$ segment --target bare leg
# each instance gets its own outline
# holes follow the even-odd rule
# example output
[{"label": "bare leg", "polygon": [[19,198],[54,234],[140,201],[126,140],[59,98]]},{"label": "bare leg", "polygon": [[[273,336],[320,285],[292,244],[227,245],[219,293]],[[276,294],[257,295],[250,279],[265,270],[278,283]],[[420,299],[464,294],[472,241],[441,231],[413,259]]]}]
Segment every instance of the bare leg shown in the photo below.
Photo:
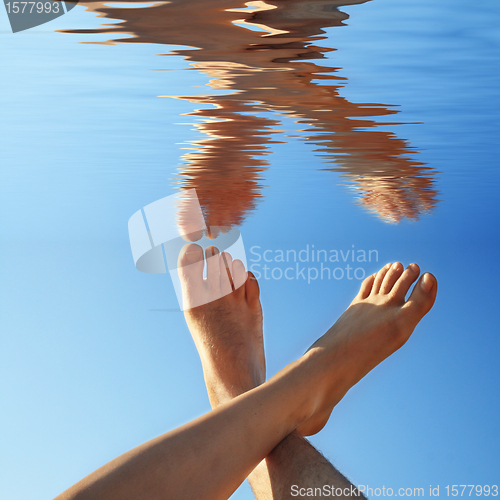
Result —
[{"label": "bare leg", "polygon": [[348,499],[365,498],[349,480],[342,474],[316,449],[303,437],[294,431],[277,445],[267,457],[255,469],[248,478],[257,500],[281,500],[295,498],[311,498],[307,493],[309,489],[328,487],[340,488],[343,493],[336,498]]},{"label": "bare leg", "polygon": [[[150,500],[221,500],[229,497],[264,457],[302,421],[311,413],[311,403],[302,374],[301,363],[295,363],[286,368],[280,376],[191,422],[141,445],[106,464],[60,495],[56,500],[136,500],[142,498]],[[301,386],[297,394],[297,385]]]},{"label": "bare leg", "polygon": [[418,283],[409,299],[405,302],[405,294],[418,275],[418,271],[409,269],[402,274],[396,269],[384,268],[375,276],[363,283],[360,293],[337,323],[302,357],[288,366],[267,382],[237,397],[195,420],[146,443],[120,456],[91,474],[59,496],[59,500],[105,500],[167,499],[220,500],[228,497],[248,475],[282,440],[296,429],[304,433],[316,432],[325,424],[332,409],[349,389],[370,370],[406,342],[418,322],[432,307],[437,289],[435,278],[426,273]]},{"label": "bare leg", "polygon": [[[193,287],[210,286],[215,295],[219,292],[213,288],[231,289],[226,265],[229,269],[234,283],[243,284],[231,293],[215,301],[185,311],[185,317],[201,358],[210,401],[214,408],[263,383],[265,379],[265,365],[262,323],[262,310],[259,298],[259,285],[251,272],[247,274],[241,261],[233,261],[227,252],[220,259],[218,248],[210,247],[206,251],[207,280],[203,280],[202,266],[181,268],[181,278],[185,294],[190,294]],[[302,436],[294,431],[273,449],[248,477],[257,500],[291,499],[292,486],[296,485],[305,492],[312,487],[334,486],[348,492],[345,498],[355,496],[356,488]],[[203,258],[202,251],[193,244],[184,248],[193,256],[201,263]],[[302,498],[299,489],[292,498]]]}]

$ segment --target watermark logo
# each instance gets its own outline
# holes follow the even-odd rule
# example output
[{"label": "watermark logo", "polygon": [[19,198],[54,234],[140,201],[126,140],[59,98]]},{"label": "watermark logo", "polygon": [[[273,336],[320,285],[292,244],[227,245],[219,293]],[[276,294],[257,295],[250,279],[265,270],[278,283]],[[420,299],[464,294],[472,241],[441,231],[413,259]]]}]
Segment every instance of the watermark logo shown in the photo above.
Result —
[{"label": "watermark logo", "polygon": [[[200,283],[199,290],[190,290],[189,295],[183,289],[179,272],[179,256],[184,246],[190,242],[195,242],[204,250],[210,246],[217,247],[221,253],[226,251],[235,259],[239,259],[247,269],[245,250],[240,232],[235,228],[207,227],[195,189],[190,189],[155,201],[133,214],[128,223],[129,238],[135,266],[140,271],[148,273],[169,273],[171,277],[180,308],[185,310],[214,301],[232,292],[226,289],[205,287],[204,283]],[[183,264],[183,274],[188,276],[196,264]],[[209,258],[220,258],[217,255]]]},{"label": "watermark logo", "polygon": [[[290,493],[292,497],[335,497],[339,498],[356,497],[360,497],[364,499],[374,497],[389,497],[393,496],[400,497],[425,497],[425,492],[424,488],[392,488],[384,486],[380,487],[371,487],[367,485],[360,485],[357,487],[353,485],[346,487],[339,487],[334,485],[327,484],[317,487],[302,487],[298,485],[292,485]],[[439,496],[439,486],[435,487],[431,485],[429,489],[429,496]],[[482,486],[476,486],[476,491],[483,491]],[[495,491],[488,486],[487,492]],[[496,488],[498,493],[498,486],[492,486],[492,488]],[[446,486],[448,494],[450,486]],[[458,495],[458,490],[454,485],[455,490]],[[469,485],[472,491],[474,485]]]},{"label": "watermark logo", "polygon": [[79,0],[75,0],[71,2],[50,0],[38,1],[26,1],[4,0],[6,10],[13,33],[17,33],[46,23],[56,18],[60,17],[71,10],[77,5]]},{"label": "watermark logo", "polygon": [[379,255],[377,249],[358,249],[352,243],[351,248],[329,249],[317,249],[314,244],[308,244],[299,249],[264,249],[259,246],[251,246],[250,251],[250,269],[257,279],[271,280],[306,281],[308,285],[317,280],[328,280],[337,281],[345,279],[350,280],[363,280],[367,275],[365,267],[379,260]]}]

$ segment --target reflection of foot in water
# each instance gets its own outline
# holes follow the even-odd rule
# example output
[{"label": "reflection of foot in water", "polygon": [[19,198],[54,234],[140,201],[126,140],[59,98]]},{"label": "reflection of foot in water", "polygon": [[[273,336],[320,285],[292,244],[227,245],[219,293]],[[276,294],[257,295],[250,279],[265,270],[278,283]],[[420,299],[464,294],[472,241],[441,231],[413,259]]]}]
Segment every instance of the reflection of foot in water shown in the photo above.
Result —
[{"label": "reflection of foot in water", "polygon": [[[270,153],[270,146],[277,141],[272,141],[273,127],[277,127],[278,121],[252,114],[253,107],[247,105],[239,99],[226,99],[201,96],[193,96],[188,99],[195,104],[209,104],[211,109],[200,109],[194,113],[188,114],[203,121],[194,124],[194,129],[203,133],[205,137],[190,146],[191,151],[183,156],[184,165],[181,170],[178,185],[183,189],[195,188],[208,226],[226,227],[237,226],[243,223],[245,215],[254,210],[257,203],[261,197],[262,183],[262,172],[268,167],[263,155]],[[212,105],[218,106],[213,110]]]},{"label": "reflection of foot in water", "polygon": [[[325,34],[324,27],[341,26],[348,16],[337,9],[341,6],[364,3],[365,0],[278,0],[259,2],[259,7],[242,9],[229,0],[174,0],[144,8],[119,8],[93,2],[81,2],[107,19],[122,19],[126,22],[107,26],[95,31],[110,33],[131,34],[132,38],[116,39],[117,43],[151,43],[193,47],[169,52],[186,58],[195,69],[211,76],[210,87],[232,93],[180,97],[208,108],[190,113],[204,121],[194,125],[209,138],[192,143],[197,152],[185,156],[186,167],[181,170],[181,188],[197,188],[208,226],[228,226],[241,224],[246,214],[254,209],[261,187],[261,173],[266,162],[261,157],[268,152],[269,137],[276,128],[276,115],[282,115],[306,126],[298,136],[317,146],[316,153],[331,163],[322,168],[343,173],[346,180],[360,195],[360,202],[385,220],[398,221],[404,218],[417,219],[436,204],[436,192],[433,185],[433,170],[407,157],[413,151],[405,141],[388,132],[378,130],[374,117],[397,113],[391,106],[371,103],[352,103],[339,95],[347,80],[334,74],[340,69],[332,67],[325,55],[333,49],[316,45]],[[273,119],[255,113],[274,113]]]},{"label": "reflection of foot in water", "polygon": [[371,174],[361,175],[355,179],[347,178],[347,182],[355,193],[359,194],[358,201],[387,222],[399,222],[404,219],[415,220],[422,214],[429,213],[436,203],[432,180],[421,175],[395,176],[387,172],[387,178],[381,174],[377,177]]}]

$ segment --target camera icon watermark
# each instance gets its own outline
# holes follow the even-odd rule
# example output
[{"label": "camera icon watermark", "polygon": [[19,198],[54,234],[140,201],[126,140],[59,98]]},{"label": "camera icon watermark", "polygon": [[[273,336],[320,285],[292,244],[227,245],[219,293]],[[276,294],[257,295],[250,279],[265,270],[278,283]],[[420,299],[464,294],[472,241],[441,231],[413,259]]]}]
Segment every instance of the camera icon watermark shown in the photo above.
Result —
[{"label": "camera icon watermark", "polygon": [[5,7],[13,33],[17,33],[46,23],[52,20],[62,16],[71,10],[77,5],[79,0],[75,0],[71,2],[51,0],[35,1],[4,0]]},{"label": "camera icon watermark", "polygon": [[[149,273],[166,273],[170,274],[180,309],[185,310],[214,301],[232,292],[232,289],[207,286],[201,278],[195,287],[191,286],[188,295],[181,277],[197,272],[198,264],[181,263],[179,257],[185,246],[193,241],[204,250],[209,247],[217,247],[221,253],[226,251],[233,259],[239,259],[247,270],[247,264],[245,250],[240,232],[235,228],[207,227],[197,196],[195,189],[189,189],[156,201],[135,212],[129,220],[128,225],[129,237],[134,263],[139,271]],[[218,254],[207,258],[207,268],[209,259],[224,258]],[[223,271],[231,274],[230,268]],[[182,275],[178,272],[182,266]]]}]

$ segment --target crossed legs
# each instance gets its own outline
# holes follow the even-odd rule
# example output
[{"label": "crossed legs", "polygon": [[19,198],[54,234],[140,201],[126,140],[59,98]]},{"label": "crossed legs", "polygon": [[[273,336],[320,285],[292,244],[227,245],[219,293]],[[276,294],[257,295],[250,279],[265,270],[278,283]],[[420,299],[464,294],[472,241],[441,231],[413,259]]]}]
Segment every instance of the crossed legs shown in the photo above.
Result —
[{"label": "crossed legs", "polygon": [[220,500],[228,497],[253,470],[251,481],[259,499],[287,498],[291,478],[284,475],[283,458],[291,454],[290,473],[300,472],[301,463],[293,460],[297,449],[319,466],[310,469],[312,476],[303,479],[323,484],[339,481],[349,482],[300,437],[318,432],[326,423],[332,410],[348,390],[367,373],[406,342],[416,325],[433,305],[437,290],[436,278],[426,273],[420,278],[408,300],[404,298],[419,274],[418,266],[410,265],[405,271],[399,263],[386,267],[364,281],[357,296],[344,314],[304,355],[266,382],[262,341],[262,316],[256,280],[246,280],[246,273],[240,264],[218,256],[210,261],[219,265],[207,269],[207,281],[202,278],[204,262],[201,248],[192,244],[186,246],[181,258],[192,264],[182,269],[185,294],[210,292],[215,287],[226,286],[226,267],[230,269],[236,290],[216,301],[192,309],[185,315],[200,354],[210,399],[214,409],[206,415],[150,441],[114,459],[60,495],[58,500],[81,499],[195,499]]},{"label": "crossed legs", "polygon": [[[234,286],[240,286],[220,299],[185,311],[186,320],[201,358],[209,399],[214,408],[262,384],[266,377],[263,337],[263,317],[259,294],[259,284],[251,272],[247,274],[242,263],[237,260],[233,261],[227,252],[221,260],[217,248],[211,247],[206,250],[207,281],[203,280],[202,255],[200,250],[193,245],[185,249],[182,259],[190,260],[189,264],[200,262],[199,267],[182,267],[181,274],[185,296],[195,293],[192,288],[212,287],[212,295],[231,290],[231,285],[227,271],[229,268]],[[294,431],[279,443],[248,477],[257,500],[267,500],[291,498],[292,485],[300,486],[293,498],[302,498],[301,491],[324,485],[333,485],[347,492],[346,498],[355,495],[358,490],[298,432]]]},{"label": "crossed legs", "polygon": [[[204,258],[201,249],[196,245],[187,245],[181,257],[180,270],[185,302],[189,303],[191,295],[203,293],[207,298],[225,293],[224,297],[201,306],[186,310],[185,317],[201,358],[209,398],[213,408],[263,383],[265,379],[265,365],[262,329],[262,310],[259,298],[259,285],[251,272],[247,274],[240,260],[233,261],[227,252],[220,258],[216,247],[206,249],[207,280],[203,279]],[[414,263],[405,271],[400,263],[388,264],[378,273],[366,279],[351,306],[331,330],[310,349],[318,353],[330,346],[336,357],[341,355],[343,347],[355,359],[359,350],[369,351],[376,345],[380,351],[372,357],[364,353],[369,363],[362,371],[355,370],[356,364],[350,368],[352,380],[357,381],[374,366],[405,342],[416,324],[432,305],[436,291],[435,280],[430,274],[423,277],[413,295],[406,305],[404,299],[409,288],[419,275],[419,268]],[[248,479],[258,500],[291,498],[291,485],[299,485],[306,492],[310,488],[334,485],[347,493],[345,497],[352,497],[356,488],[339,472],[298,432],[294,431],[283,440],[250,475]],[[326,402],[324,412],[298,427],[306,436],[318,432],[326,422],[334,407]],[[391,322],[393,331],[389,331],[388,346],[380,345],[375,339]],[[349,336],[359,331],[358,342],[345,346]],[[229,274],[232,278],[234,291],[230,294],[231,286]],[[349,381],[345,393],[353,385]],[[358,314],[364,314],[361,319],[357,320]],[[372,330],[371,337],[365,337]],[[380,308],[376,313],[373,307]]]}]

